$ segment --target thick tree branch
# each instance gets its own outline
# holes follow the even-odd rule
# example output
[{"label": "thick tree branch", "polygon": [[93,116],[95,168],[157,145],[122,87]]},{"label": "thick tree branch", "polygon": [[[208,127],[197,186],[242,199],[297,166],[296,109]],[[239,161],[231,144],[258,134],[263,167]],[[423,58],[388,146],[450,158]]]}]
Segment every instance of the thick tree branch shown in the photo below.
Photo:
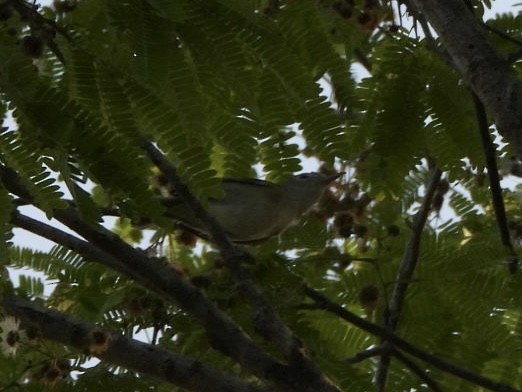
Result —
[{"label": "thick tree branch", "polygon": [[[511,255],[508,261],[508,267],[511,273],[517,272],[519,262],[518,257],[514,250],[509,232],[500,182],[496,160],[496,151],[489,133],[489,127],[487,119],[487,114],[484,105],[475,92],[471,91],[476,114],[479,132],[484,151],[492,196],[492,202],[502,243]],[[446,51],[442,51],[436,44],[423,15],[417,13],[420,22],[427,39],[428,47],[436,53],[452,68],[459,72],[458,67]],[[480,23],[483,27],[521,46],[522,42],[485,23]],[[469,2],[466,8],[473,14],[473,10],[472,6]]]},{"label": "thick tree branch", "polygon": [[494,118],[498,130],[512,145],[517,154],[522,154],[522,84],[506,60],[499,55],[485,37],[484,28],[461,0],[411,0],[414,7],[424,14],[441,39],[456,68]]},{"label": "thick tree branch", "polygon": [[[288,365],[280,363],[258,347],[242,329],[212,303],[204,297],[203,293],[186,279],[176,273],[169,264],[157,259],[148,257],[143,251],[134,248],[126,243],[113,233],[100,225],[94,226],[84,222],[73,208],[55,211],[55,218],[75,232],[87,240],[87,242],[27,217],[15,214],[13,218],[20,226],[59,243],[76,251],[87,259],[92,259],[125,274],[143,285],[165,297],[178,303],[181,308],[193,316],[202,324],[213,347],[236,361],[257,376],[272,382],[280,388],[287,390],[335,392],[339,390],[329,382],[318,368],[309,360],[297,339],[290,335],[295,341],[295,351],[301,349],[298,355],[291,356]],[[32,200],[12,170],[0,166],[0,175],[7,189],[26,200]],[[266,316],[266,307],[259,306],[256,310],[264,323],[274,320],[272,315]],[[270,327],[272,335],[280,332],[275,328],[287,328],[281,322]],[[246,290],[257,290],[249,280],[243,280],[242,284],[246,285]],[[269,313],[274,311],[269,307]]]},{"label": "thick tree branch", "polygon": [[[394,289],[385,316],[385,324],[389,331],[394,331],[397,325],[404,300],[415,269],[418,261],[419,256],[422,233],[428,217],[436,190],[439,184],[442,173],[438,168],[435,168],[430,179],[423,202],[413,219],[412,228],[412,233],[399,268]],[[389,367],[391,350],[384,352],[380,359],[376,374],[376,382],[379,390],[384,392]]]},{"label": "thick tree branch", "polygon": [[210,391],[225,392],[260,392],[272,390],[248,383],[235,376],[213,368],[200,362],[169,351],[163,348],[128,338],[120,334],[103,329],[54,310],[42,308],[27,300],[14,296],[7,296],[2,303],[7,314],[14,316],[28,326],[36,327],[42,337],[77,349],[82,352],[88,352],[93,340],[92,335],[95,330],[108,341],[106,348],[102,348],[98,354],[93,353],[103,361],[145,374],[192,391],[206,392]]},{"label": "thick tree branch", "polygon": [[[258,377],[268,379],[276,383],[288,385],[294,382],[289,379],[284,365],[274,360],[260,349],[240,328],[213,304],[204,297],[201,291],[180,275],[166,263],[146,256],[144,252],[133,248],[107,229],[100,226],[94,227],[83,222],[73,209],[56,211],[56,218],[88,241],[85,241],[43,223],[17,213],[13,214],[13,223],[23,228],[75,251],[88,260],[93,260],[121,272],[159,294],[177,303],[187,312],[199,320],[207,332],[210,342],[214,348],[231,357]],[[23,199],[31,201],[30,197],[18,180],[16,173],[4,166],[0,166],[0,176],[6,188]]]},{"label": "thick tree branch", "polygon": [[128,276],[146,287],[168,299],[176,302],[186,311],[200,321],[207,332],[210,342],[214,348],[231,357],[260,377],[266,377],[269,368],[273,371],[281,367],[280,373],[285,373],[283,365],[273,360],[266,354],[231,320],[202,295],[198,289],[177,273],[166,263],[146,257],[144,253],[133,248],[126,244],[110,232],[104,234],[79,221],[74,225],[75,217],[72,211],[61,211],[62,223],[68,223],[70,227],[91,241],[85,241],[51,226],[18,213],[13,214],[13,223],[19,227],[55,242],[76,252],[86,259],[95,261]]},{"label": "thick tree branch", "polygon": [[[471,91],[476,114],[479,132],[484,151],[490,186],[492,197],[492,202],[502,243],[511,255],[508,264],[509,272],[514,273],[517,271],[519,262],[518,257],[514,250],[509,231],[498,171],[496,159],[496,151],[489,133],[489,127],[487,119],[487,114],[484,106],[475,92]],[[429,48],[436,53],[452,68],[459,71],[452,58],[448,54],[436,45],[435,40],[432,36],[423,14],[416,13],[426,36]],[[485,23],[481,23],[485,28],[495,32],[495,33],[522,46],[522,41],[514,38]],[[471,4],[467,4],[469,12],[474,13]]]},{"label": "thick tree branch", "polygon": [[158,168],[167,179],[169,183],[173,184],[181,200],[193,211],[196,216],[205,226],[208,230],[211,239],[219,248],[227,263],[235,263],[251,259],[251,257],[247,252],[233,244],[215,219],[209,215],[198,200],[190,193],[189,189],[178,176],[176,168],[171,164],[159,149],[154,146],[150,141],[144,140],[142,144],[143,148],[151,160]]},{"label": "thick tree branch", "polygon": [[24,215],[15,210],[12,214],[11,221],[15,226],[59,244],[81,255],[85,260],[94,260],[99,263],[104,265],[109,268],[123,273],[130,276],[133,272],[124,264],[86,241],[73,235],[67,233],[57,228],[34,219]]},{"label": "thick tree branch", "polygon": [[304,287],[305,295],[312,299],[321,309],[336,315],[357,327],[369,333],[393,344],[395,349],[399,349],[443,371],[474,384],[495,392],[521,392],[521,390],[502,383],[491,380],[478,374],[452,364],[441,358],[431,354],[415,346],[391,332],[386,328],[372,323],[360,317],[337,304],[331,301],[321,293],[309,287]]},{"label": "thick tree branch", "polygon": [[337,391],[336,387],[331,384],[308,356],[301,342],[283,322],[277,314],[260,289],[244,270],[241,261],[253,259],[251,255],[242,248],[233,244],[215,219],[205,210],[201,204],[190,192],[188,188],[180,179],[175,168],[158,148],[149,141],[143,141],[143,147],[153,163],[157,166],[170,183],[174,184],[176,191],[181,199],[192,209],[195,214],[206,226],[212,240],[218,247],[225,264],[233,274],[241,294],[247,298],[254,307],[253,322],[257,332],[275,344],[283,353],[288,360],[290,368],[297,372],[305,385],[312,390]]}]

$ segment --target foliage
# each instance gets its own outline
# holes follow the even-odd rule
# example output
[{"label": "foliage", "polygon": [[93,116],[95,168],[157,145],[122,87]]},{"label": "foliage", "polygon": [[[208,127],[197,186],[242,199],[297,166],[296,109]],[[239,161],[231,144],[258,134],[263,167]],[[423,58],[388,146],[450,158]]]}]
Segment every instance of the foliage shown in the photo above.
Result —
[{"label": "foliage", "polygon": [[[39,10],[22,0],[0,0],[0,114],[14,118],[0,132],[0,164],[15,171],[25,193],[19,194],[6,184],[0,186],[0,249],[3,267],[20,276],[13,293],[39,304],[165,348],[261,386],[266,382],[240,366],[225,348],[213,346],[207,328],[182,303],[165,297],[164,292],[99,263],[111,250],[88,254],[59,245],[47,252],[11,245],[12,230],[18,226],[13,211],[25,212],[27,203],[58,219],[72,209],[93,229],[110,209],[125,216],[107,227],[150,259],[152,270],[164,262],[212,302],[272,358],[284,361],[276,345],[263,339],[251,317],[256,307],[241,295],[234,272],[225,267],[214,245],[200,241],[196,247],[164,217],[165,209],[159,201],[161,177],[142,147],[144,139],[151,140],[164,152],[192,193],[203,202],[220,194],[218,177],[251,177],[259,173],[276,182],[315,163],[322,170],[346,170],[346,177],[323,197],[315,212],[279,236],[249,249],[256,261],[244,267],[287,326],[297,335],[326,376],[344,391],[372,391],[379,355],[357,362],[349,359],[381,343],[381,339],[335,316],[315,310],[301,289],[306,284],[368,321],[382,326],[413,231],[412,216],[421,209],[435,165],[444,172],[433,199],[427,201],[432,210],[423,232],[418,265],[409,286],[395,333],[409,342],[460,367],[517,388],[522,388],[521,337],[521,274],[509,274],[506,264],[511,253],[501,244],[485,176],[485,161],[472,97],[464,81],[433,48],[433,42],[398,24],[397,3],[384,1],[142,0],[131,2],[102,0],[58,1]],[[0,356],[0,389],[39,390],[41,383],[54,386],[54,390],[92,390],[100,386],[114,390],[173,390],[166,381],[104,362],[93,364],[90,354],[33,336],[22,338],[16,357]],[[409,366],[393,357],[386,387],[391,391],[427,390],[428,386]],[[411,357],[444,390],[478,391],[483,389]],[[522,236],[519,189],[503,192],[516,249]],[[487,23],[513,37],[521,36],[520,14],[499,14]],[[492,42],[504,56],[520,53],[520,43],[488,30]],[[497,145],[497,158],[510,155],[509,145]],[[477,16],[490,2],[474,1]],[[61,244],[47,227],[43,235]],[[520,61],[512,67],[520,74]]]}]

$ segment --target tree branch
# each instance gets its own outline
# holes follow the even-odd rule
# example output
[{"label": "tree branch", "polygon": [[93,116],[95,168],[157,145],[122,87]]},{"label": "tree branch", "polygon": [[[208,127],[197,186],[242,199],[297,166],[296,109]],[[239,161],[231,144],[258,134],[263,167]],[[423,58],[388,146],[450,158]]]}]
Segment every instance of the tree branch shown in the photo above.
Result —
[{"label": "tree branch", "polygon": [[[438,383],[429,376],[424,369],[422,369],[415,363],[398,350],[390,347],[389,342],[385,342],[385,343],[368,349],[358,353],[354,356],[343,360],[348,363],[353,364],[363,361],[367,359],[381,355],[384,353],[390,353],[401,362],[422,380],[430,388],[435,391],[441,391]],[[321,309],[315,304],[307,304],[312,306],[301,308],[304,309]]]},{"label": "tree branch", "polygon": [[[215,349],[232,358],[259,377],[267,377],[267,369],[276,369],[281,368],[280,373],[284,373],[285,366],[274,360],[260,349],[249,337],[246,333],[213,304],[203,296],[200,290],[174,271],[168,264],[156,259],[148,258],[143,252],[133,248],[111,232],[101,227],[95,228],[82,222],[76,215],[73,210],[56,211],[56,218],[89,241],[84,241],[50,226],[19,214],[14,214],[13,223],[23,228],[56,242],[77,252],[82,256],[102,264],[126,275],[169,300],[173,300],[184,310],[196,318],[205,329],[211,344]],[[292,382],[282,379],[271,379],[271,381],[288,384]]]},{"label": "tree branch", "polygon": [[[479,132],[484,151],[490,186],[492,197],[492,202],[501,239],[502,244],[506,247],[510,255],[508,266],[510,272],[514,273],[518,270],[519,261],[518,256],[515,251],[512,244],[508,226],[498,171],[496,159],[496,152],[489,132],[489,128],[486,111],[484,106],[475,92],[471,91],[476,114]],[[436,44],[423,15],[417,12],[419,22],[420,22],[426,37],[430,49],[439,55],[440,58],[452,68],[459,71],[453,60],[446,52],[441,50]],[[522,45],[522,41],[518,40],[495,28],[485,23],[480,23],[485,28],[519,45]],[[469,12],[473,13],[472,5],[467,3]]]},{"label": "tree branch", "polygon": [[[354,364],[379,355],[382,354],[382,353],[384,349],[382,345],[372,347],[356,354],[352,357],[345,359],[344,361],[351,364]],[[313,307],[308,307],[308,309],[322,309],[321,307],[316,305],[317,304],[313,304]],[[304,307],[301,309],[305,309]]]},{"label": "tree branch", "polygon": [[253,260],[252,256],[242,248],[235,245],[230,241],[216,220],[208,214],[201,204],[190,192],[188,188],[180,179],[175,168],[158,148],[149,141],[145,140],[142,146],[152,161],[160,170],[170,183],[174,184],[176,191],[181,199],[192,209],[195,214],[206,226],[212,240],[218,247],[225,264],[232,273],[238,284],[239,291],[250,301],[254,308],[253,323],[257,332],[276,345],[283,353],[288,360],[290,368],[297,372],[305,385],[312,390],[336,391],[338,390],[322,373],[308,355],[301,342],[283,322],[277,314],[262,292],[244,270],[240,262],[246,260]]},{"label": "tree branch", "polygon": [[488,30],[492,32],[502,38],[515,44],[519,46],[522,46],[522,40],[518,39],[495,27],[485,22],[481,23],[487,31]]},{"label": "tree branch", "polygon": [[[399,268],[395,286],[385,316],[385,324],[389,331],[394,331],[397,325],[404,300],[416,266],[418,262],[422,233],[431,209],[432,202],[442,174],[438,168],[435,168],[430,179],[423,202],[419,210],[413,218],[412,233]],[[376,373],[376,382],[379,390],[384,392],[389,367],[391,350],[383,352]]]},{"label": "tree branch", "polygon": [[27,300],[12,295],[3,299],[3,306],[7,314],[14,316],[26,325],[34,327],[41,333],[42,337],[77,349],[83,352],[89,352],[89,347],[92,342],[93,331],[97,331],[107,340],[107,346],[100,350],[99,354],[93,353],[103,361],[145,374],[192,391],[206,392],[210,391],[229,392],[266,392],[272,390],[246,382],[235,376],[216,369],[197,361],[156,346],[128,338],[118,333],[109,331],[54,310],[42,308]]},{"label": "tree branch", "polygon": [[173,184],[180,199],[193,211],[196,216],[205,226],[208,230],[211,241],[217,245],[228,264],[234,264],[233,268],[237,262],[251,260],[251,256],[247,252],[233,244],[227,236],[217,221],[206,211],[198,200],[190,193],[189,189],[178,176],[176,168],[171,164],[159,149],[154,146],[150,141],[144,139],[142,146],[149,157],[167,179],[169,183]]},{"label": "tree branch", "polygon": [[392,348],[392,355],[400,361],[423,381],[428,387],[434,391],[438,392],[442,392],[442,390],[436,381],[431,377],[427,373],[425,369],[423,369],[410,359],[406,356],[400,351]]},{"label": "tree branch", "polygon": [[[20,226],[59,243],[76,251],[88,259],[96,256],[94,260],[125,274],[131,278],[166,298],[175,301],[180,307],[199,321],[205,329],[212,347],[233,359],[257,376],[272,382],[282,388],[288,390],[333,392],[338,391],[306,355],[299,341],[289,332],[276,337],[280,339],[294,339],[295,343],[288,366],[274,359],[253,342],[245,332],[224,313],[205,297],[200,290],[173,270],[169,264],[155,258],[148,257],[143,251],[135,249],[109,230],[100,225],[93,226],[84,222],[73,208],[53,211],[56,219],[87,240],[85,241],[27,217],[15,214],[13,218]],[[32,199],[20,183],[15,172],[0,165],[0,176],[7,189],[26,200]],[[256,308],[258,318],[264,323],[274,320],[272,307],[265,307],[260,306]],[[244,285],[242,292],[257,296],[266,301],[249,280],[245,279],[240,283]],[[277,318],[278,323],[268,326],[272,334],[280,333],[279,328],[288,328]]]},{"label": "tree branch", "polygon": [[492,113],[498,130],[512,145],[517,154],[522,154],[522,84],[506,60],[499,55],[485,37],[483,26],[467,8],[465,3],[460,0],[412,0],[413,5],[424,14],[441,39],[456,68],[480,99],[486,108],[488,112]]},{"label": "tree branch", "polygon": [[[87,240],[86,241],[43,223],[22,215],[17,212],[13,214],[13,223],[25,229],[77,252],[86,259],[95,261],[124,274],[170,300],[174,300],[180,307],[199,321],[205,329],[212,346],[233,359],[259,377],[287,386],[294,383],[284,365],[276,361],[259,348],[242,329],[212,303],[204,297],[200,290],[174,271],[168,264],[146,256],[145,253],[130,246],[113,233],[100,226],[94,227],[82,221],[73,209],[55,211],[57,219]],[[31,197],[20,183],[15,172],[4,166],[0,166],[0,177],[8,190],[25,200],[31,201]]]},{"label": "tree branch", "polygon": [[433,171],[427,187],[423,202],[413,219],[412,228],[412,233],[401,262],[396,280],[396,284],[389,303],[388,307],[387,326],[392,330],[396,328],[404,299],[418,261],[423,230],[430,212],[434,195],[439,184],[442,173],[437,167]]},{"label": "tree branch", "polygon": [[511,273],[516,273],[518,266],[518,257],[512,244],[506,214],[499,174],[496,159],[496,151],[490,136],[486,113],[484,106],[479,99],[476,94],[471,92],[475,109],[480,137],[483,146],[489,180],[493,207],[495,214],[497,224],[500,234],[502,245],[506,247],[511,257],[508,266]]},{"label": "tree branch", "polygon": [[336,315],[357,327],[371,334],[391,343],[397,348],[419,359],[428,363],[436,368],[451,374],[459,378],[492,391],[499,392],[521,392],[521,391],[503,383],[494,381],[465,369],[452,364],[441,358],[422,350],[396,335],[384,327],[372,323],[360,317],[337,304],[331,301],[321,293],[311,288],[304,286],[305,295],[312,299],[321,309]]},{"label": "tree branch", "polygon": [[87,260],[93,260],[107,267],[130,276],[132,275],[132,271],[127,266],[103,251],[84,240],[54,227],[24,215],[16,210],[12,212],[11,222],[16,226],[32,233],[40,236],[74,251]]}]

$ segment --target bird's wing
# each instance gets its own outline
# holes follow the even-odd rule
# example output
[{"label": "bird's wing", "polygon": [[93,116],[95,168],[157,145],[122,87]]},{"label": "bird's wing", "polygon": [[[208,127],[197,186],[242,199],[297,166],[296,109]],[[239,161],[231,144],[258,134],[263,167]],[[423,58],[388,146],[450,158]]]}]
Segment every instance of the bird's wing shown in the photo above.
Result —
[{"label": "bird's wing", "polygon": [[277,188],[281,186],[279,185],[269,181],[259,179],[249,178],[223,178],[222,182],[226,188],[226,183],[236,183],[247,184],[255,186],[268,187],[266,186]]}]

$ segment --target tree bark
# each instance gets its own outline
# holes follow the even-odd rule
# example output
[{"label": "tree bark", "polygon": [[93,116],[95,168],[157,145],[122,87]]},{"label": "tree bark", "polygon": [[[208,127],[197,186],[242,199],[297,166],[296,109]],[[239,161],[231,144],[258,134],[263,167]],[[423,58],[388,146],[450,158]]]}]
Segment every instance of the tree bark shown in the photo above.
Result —
[{"label": "tree bark", "polygon": [[412,0],[412,3],[418,11],[422,13],[439,36],[454,65],[465,81],[477,95],[488,111],[493,117],[498,130],[518,155],[522,156],[522,83],[518,79],[515,72],[508,62],[497,53],[486,37],[484,28],[462,0]]},{"label": "tree bark", "polygon": [[103,349],[93,354],[106,362],[124,367],[162,380],[185,388],[190,391],[251,392],[267,392],[273,389],[249,383],[236,376],[211,367],[200,362],[157,346],[150,345],[98,327],[52,309],[45,309],[27,300],[14,296],[7,296],[3,301],[3,306],[7,314],[11,315],[22,321],[25,325],[34,327],[41,333],[43,338],[49,339],[83,351],[89,351],[94,330],[106,337],[106,344]]}]

